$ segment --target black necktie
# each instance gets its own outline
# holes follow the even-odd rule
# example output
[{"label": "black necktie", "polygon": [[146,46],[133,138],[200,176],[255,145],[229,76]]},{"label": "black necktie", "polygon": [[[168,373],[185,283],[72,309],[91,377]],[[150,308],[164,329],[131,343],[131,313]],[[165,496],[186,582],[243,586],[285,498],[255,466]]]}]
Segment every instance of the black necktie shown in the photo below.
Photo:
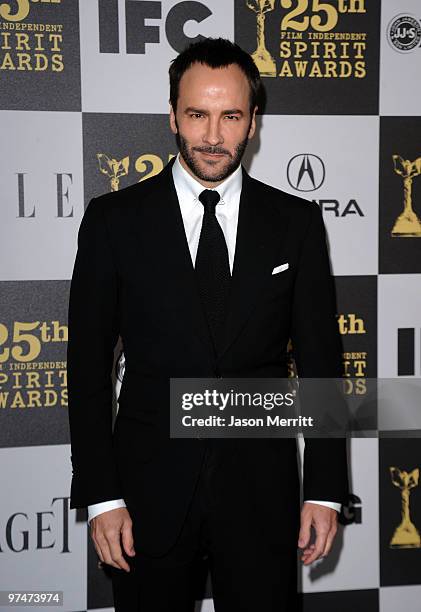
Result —
[{"label": "black necktie", "polygon": [[223,232],[215,214],[216,205],[221,198],[217,191],[206,189],[198,197],[204,208],[204,213],[195,264],[195,269],[200,293],[216,349],[220,338],[221,329],[224,322],[229,294],[231,277],[229,264],[228,251]]}]

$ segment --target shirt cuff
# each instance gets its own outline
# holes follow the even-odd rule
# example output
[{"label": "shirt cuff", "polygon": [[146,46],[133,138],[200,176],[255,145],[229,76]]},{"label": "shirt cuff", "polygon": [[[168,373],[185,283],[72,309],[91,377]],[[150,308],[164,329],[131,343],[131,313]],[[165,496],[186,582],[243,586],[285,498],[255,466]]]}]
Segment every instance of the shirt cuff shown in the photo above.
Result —
[{"label": "shirt cuff", "polygon": [[325,506],[331,508],[335,510],[339,513],[341,509],[342,504],[340,503],[327,501],[313,500],[305,500],[305,502],[309,502]]},{"label": "shirt cuff", "polygon": [[88,524],[92,519],[98,515],[107,511],[112,510],[117,508],[126,507],[124,499],[115,499],[117,500],[112,500],[99,503],[88,506]]}]

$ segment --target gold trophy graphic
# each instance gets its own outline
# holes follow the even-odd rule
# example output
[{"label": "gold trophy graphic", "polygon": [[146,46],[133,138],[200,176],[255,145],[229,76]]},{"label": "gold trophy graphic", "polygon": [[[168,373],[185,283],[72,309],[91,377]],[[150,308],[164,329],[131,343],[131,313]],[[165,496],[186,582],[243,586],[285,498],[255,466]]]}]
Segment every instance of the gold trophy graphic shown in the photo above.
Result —
[{"label": "gold trophy graphic", "polygon": [[415,468],[409,473],[396,467],[390,467],[390,471],[392,482],[395,486],[401,489],[402,507],[401,505],[402,517],[401,522],[396,528],[390,543],[390,548],[421,548],[421,538],[416,526],[411,522],[409,504],[410,494],[410,490],[418,485],[419,477],[419,469]]},{"label": "gold trophy graphic", "polygon": [[276,64],[274,59],[266,48],[265,41],[265,13],[274,10],[275,0],[246,0],[247,7],[256,13],[257,17],[257,49],[251,56],[259,70],[260,74],[267,77],[276,77]]},{"label": "gold trophy graphic", "polygon": [[129,156],[126,157],[121,160],[117,160],[109,157],[105,154],[101,153],[96,155],[99,163],[100,172],[104,174],[110,178],[111,186],[111,191],[118,191],[119,187],[120,177],[128,175],[129,163]]},{"label": "gold trophy graphic", "polygon": [[391,237],[421,237],[421,222],[412,207],[412,183],[415,176],[421,175],[421,157],[412,162],[404,159],[398,155],[393,155],[394,169],[396,173],[403,177],[404,185],[404,210],[397,218],[391,232]]}]

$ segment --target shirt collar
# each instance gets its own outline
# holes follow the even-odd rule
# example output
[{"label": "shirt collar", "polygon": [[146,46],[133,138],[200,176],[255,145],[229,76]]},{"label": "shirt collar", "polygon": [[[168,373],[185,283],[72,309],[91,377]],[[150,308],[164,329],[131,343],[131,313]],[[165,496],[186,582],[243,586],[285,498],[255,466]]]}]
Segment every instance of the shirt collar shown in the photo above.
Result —
[{"label": "shirt collar", "polygon": [[[178,154],[172,168],[173,178],[183,215],[188,215],[196,205],[202,206],[198,198],[201,192],[206,188],[183,167],[180,162],[180,152]],[[235,171],[230,175],[219,185],[215,189],[220,195],[220,202],[217,203],[225,205],[217,211],[229,218],[235,213],[237,208],[242,186],[242,167],[240,163]]]}]

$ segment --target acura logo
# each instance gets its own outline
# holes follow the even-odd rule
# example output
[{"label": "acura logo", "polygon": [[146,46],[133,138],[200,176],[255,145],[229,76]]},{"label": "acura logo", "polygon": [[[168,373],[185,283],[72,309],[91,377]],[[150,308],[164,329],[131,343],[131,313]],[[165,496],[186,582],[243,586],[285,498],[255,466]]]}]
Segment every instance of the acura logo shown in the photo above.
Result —
[{"label": "acura logo", "polygon": [[294,156],[288,163],[287,172],[287,178],[289,183],[292,188],[298,191],[305,192],[315,191],[321,187],[325,179],[325,167],[321,158],[313,154],[306,153]]}]

